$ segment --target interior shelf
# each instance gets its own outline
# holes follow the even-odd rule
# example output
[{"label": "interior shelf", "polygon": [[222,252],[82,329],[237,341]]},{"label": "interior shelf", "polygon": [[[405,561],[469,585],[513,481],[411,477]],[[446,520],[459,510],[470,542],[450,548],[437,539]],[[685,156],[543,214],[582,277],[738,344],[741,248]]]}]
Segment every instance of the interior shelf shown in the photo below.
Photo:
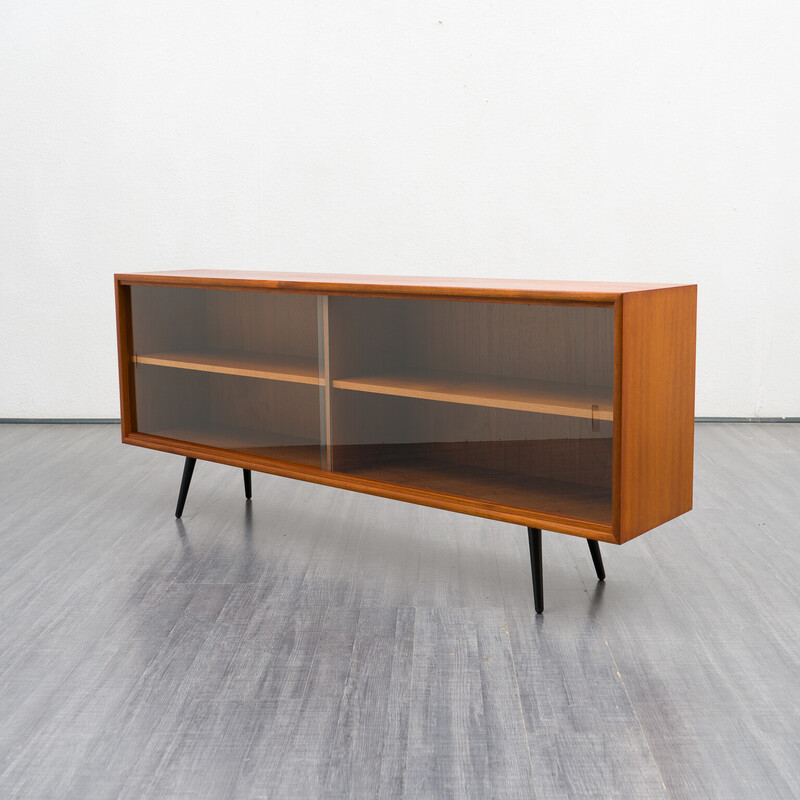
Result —
[{"label": "interior shelf", "polygon": [[313,358],[244,352],[227,352],[211,353],[189,352],[160,352],[133,356],[133,361],[137,363],[191,370],[244,376],[264,379],[316,385],[324,385],[324,379],[320,378],[318,360]]},{"label": "interior shelf", "polygon": [[267,458],[282,460],[320,468],[321,458],[321,446],[319,441],[275,432],[214,424],[215,425],[167,427],[146,431],[147,435],[151,435],[228,450],[233,450]]},{"label": "interior shelf", "polygon": [[401,374],[360,376],[333,379],[333,388],[364,392],[447,402],[609,421],[613,420],[612,388],[604,387],[458,373],[421,372]]},{"label": "interior shelf", "polygon": [[571,518],[576,518],[604,525],[611,525],[611,489],[597,487],[440,461],[423,460],[399,460],[394,462],[380,463],[347,469],[345,474],[403,486],[423,487],[427,490],[450,495],[472,498],[519,509],[536,509],[544,513]]}]

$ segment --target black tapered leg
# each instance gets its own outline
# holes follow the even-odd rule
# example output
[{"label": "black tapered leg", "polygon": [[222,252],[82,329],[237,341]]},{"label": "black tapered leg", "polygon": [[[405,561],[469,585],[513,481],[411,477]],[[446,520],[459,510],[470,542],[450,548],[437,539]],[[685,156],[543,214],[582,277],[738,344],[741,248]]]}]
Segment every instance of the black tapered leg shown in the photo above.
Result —
[{"label": "black tapered leg", "polygon": [[193,473],[196,461],[196,458],[186,457],[175,515],[179,519],[182,515]]},{"label": "black tapered leg", "polygon": [[599,582],[605,580],[605,574],[604,567],[598,541],[589,539],[588,544],[589,548]]},{"label": "black tapered leg", "polygon": [[535,611],[539,614],[543,613],[543,580],[542,557],[542,534],[541,529],[528,527],[529,542]]},{"label": "black tapered leg", "polygon": [[243,469],[244,484],[245,496],[247,500],[251,499],[252,495],[251,470]]}]

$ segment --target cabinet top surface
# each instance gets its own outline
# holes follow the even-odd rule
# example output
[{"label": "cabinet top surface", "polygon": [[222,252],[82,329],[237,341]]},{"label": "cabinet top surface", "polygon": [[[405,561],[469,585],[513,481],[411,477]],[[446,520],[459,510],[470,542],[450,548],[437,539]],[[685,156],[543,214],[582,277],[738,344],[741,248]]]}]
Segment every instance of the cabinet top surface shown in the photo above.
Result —
[{"label": "cabinet top surface", "polygon": [[616,282],[598,282],[446,277],[252,271],[199,269],[126,274],[119,274],[114,277],[122,283],[139,283],[196,286],[223,286],[227,287],[323,293],[383,294],[515,298],[578,300],[586,302],[612,302],[627,293],[673,288],[684,284],[667,284]]}]

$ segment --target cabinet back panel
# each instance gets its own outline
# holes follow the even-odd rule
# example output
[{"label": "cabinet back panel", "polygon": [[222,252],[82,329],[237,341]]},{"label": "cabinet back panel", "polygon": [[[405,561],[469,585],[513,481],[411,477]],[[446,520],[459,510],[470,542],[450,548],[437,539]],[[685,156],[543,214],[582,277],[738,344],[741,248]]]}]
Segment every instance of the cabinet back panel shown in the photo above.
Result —
[{"label": "cabinet back panel", "polygon": [[331,297],[330,302],[331,341],[336,343],[331,362],[333,378],[380,372],[453,372],[522,378],[611,387],[613,378],[613,309],[589,307],[350,297]]},{"label": "cabinet back panel", "polygon": [[377,458],[390,460],[398,455],[419,457],[429,461],[439,461],[608,488],[612,485],[612,422],[601,422],[594,431],[590,420],[388,396],[335,390],[332,397],[333,419],[333,470],[343,472],[368,466]]},{"label": "cabinet back panel", "polygon": [[319,401],[319,389],[315,386],[144,365],[137,365],[136,370],[137,432],[290,461],[321,467],[321,456]]},{"label": "cabinet back panel", "polygon": [[208,417],[209,399],[207,374],[183,370],[175,370],[138,363],[133,370],[135,393],[135,402],[137,425],[137,432],[147,433],[174,427],[199,428]]},{"label": "cabinet back panel", "polygon": [[317,298],[312,295],[272,294],[264,292],[231,291],[150,286],[130,286],[134,339],[134,353],[138,355],[161,352],[252,352],[316,358],[318,354],[317,335]]},{"label": "cabinet back panel", "polygon": [[234,376],[211,374],[208,379],[207,391],[209,396],[209,419],[220,424],[275,431],[279,433],[320,441],[319,389],[315,386]]},{"label": "cabinet back panel", "polygon": [[191,351],[201,345],[201,350],[208,345],[205,321],[205,310],[207,290],[144,286],[130,286],[130,294],[133,340],[133,354],[138,355],[155,352],[174,351]]},{"label": "cabinet back panel", "polygon": [[317,332],[317,298],[313,295],[272,294],[261,292],[214,291],[207,294],[206,307],[208,340],[222,351],[237,350],[309,357],[317,357],[318,351]]}]

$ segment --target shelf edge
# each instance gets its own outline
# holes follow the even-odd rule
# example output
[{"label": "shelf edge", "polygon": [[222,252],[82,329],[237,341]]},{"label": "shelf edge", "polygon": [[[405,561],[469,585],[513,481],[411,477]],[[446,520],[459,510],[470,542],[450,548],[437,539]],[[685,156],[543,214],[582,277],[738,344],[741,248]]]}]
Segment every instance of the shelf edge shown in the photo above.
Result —
[{"label": "shelf edge", "polygon": [[555,405],[550,403],[517,401],[498,398],[482,398],[448,393],[444,391],[430,390],[405,390],[394,387],[360,383],[350,379],[333,379],[331,388],[365,393],[404,397],[475,406],[572,417],[613,422],[613,409],[600,411],[595,414],[591,408],[564,406]]},{"label": "shelf edge", "polygon": [[324,386],[323,379],[316,377],[295,373],[269,370],[252,370],[245,368],[231,367],[215,364],[190,362],[144,355],[146,356],[133,356],[131,361],[136,364],[144,364],[154,366],[220,374],[227,374],[260,379],[304,384],[318,386]]}]

